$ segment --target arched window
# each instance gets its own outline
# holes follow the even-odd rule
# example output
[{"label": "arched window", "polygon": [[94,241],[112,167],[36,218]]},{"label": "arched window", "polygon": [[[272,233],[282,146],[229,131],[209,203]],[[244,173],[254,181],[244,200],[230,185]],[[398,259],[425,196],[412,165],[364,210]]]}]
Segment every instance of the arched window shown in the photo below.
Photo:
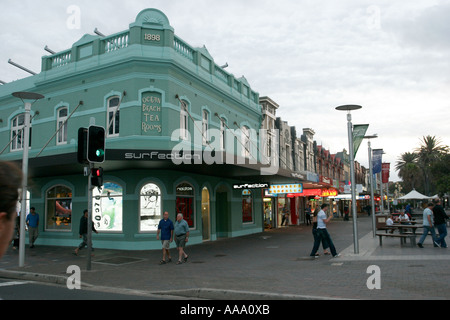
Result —
[{"label": "arched window", "polygon": [[[20,114],[13,119],[11,125],[11,151],[18,151],[23,150],[24,143],[23,138],[24,140],[24,130],[25,116],[24,114]],[[32,135],[31,122],[30,120],[30,136],[29,145],[31,148],[31,139]]]},{"label": "arched window", "polygon": [[149,183],[142,187],[140,194],[140,232],[150,232],[157,231],[158,226],[159,222],[162,218],[162,207],[161,190],[158,185],[153,183]]},{"label": "arched window", "polygon": [[242,211],[243,223],[252,223],[253,221],[253,198],[252,193],[251,191],[246,189],[242,191]]},{"label": "arched window", "polygon": [[210,140],[209,131],[209,113],[207,110],[203,110],[202,127],[202,142],[204,146],[207,145]]},{"label": "arched window", "polygon": [[193,186],[188,183],[182,183],[177,186],[176,191],[176,213],[179,214],[179,213],[183,214],[184,220],[186,220],[190,228],[195,228],[195,191]]},{"label": "arched window", "polygon": [[107,128],[108,137],[111,137],[118,136],[120,131],[120,111],[119,109],[120,99],[117,95],[108,99],[108,108],[107,112],[108,116],[107,122],[108,130]]},{"label": "arched window", "polygon": [[227,126],[226,119],[222,118],[220,120],[220,133],[221,131],[220,140],[220,147],[222,151],[225,151],[226,149],[226,134]]},{"label": "arched window", "polygon": [[241,133],[242,149],[242,153],[241,155],[246,158],[249,158],[250,156],[250,132],[248,127],[244,126],[241,129]]},{"label": "arched window", "polygon": [[46,208],[45,229],[53,231],[72,231],[72,191],[69,187],[63,186],[55,186],[48,190],[46,194]]},{"label": "arched window", "polygon": [[68,109],[67,107],[63,107],[58,110],[57,119],[57,130],[59,130],[57,137],[57,145],[67,144],[67,135],[68,125],[66,121],[67,121],[68,117]]},{"label": "arched window", "polygon": [[123,214],[122,210],[123,198],[123,188],[119,185],[113,182],[107,182],[100,188],[96,188],[93,190],[92,213],[92,220],[97,231],[123,232]]},{"label": "arched window", "polygon": [[187,102],[183,101],[182,105],[181,103],[180,120],[180,139],[185,140],[187,140],[189,137],[189,133],[188,135],[189,130],[188,121],[189,116],[188,113],[188,109]]}]

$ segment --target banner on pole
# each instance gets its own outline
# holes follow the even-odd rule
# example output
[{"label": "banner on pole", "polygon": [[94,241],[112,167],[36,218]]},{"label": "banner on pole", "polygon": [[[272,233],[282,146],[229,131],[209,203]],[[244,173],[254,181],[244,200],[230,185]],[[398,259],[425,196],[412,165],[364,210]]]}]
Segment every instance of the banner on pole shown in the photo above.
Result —
[{"label": "banner on pole", "polygon": [[382,159],[383,149],[377,149],[373,150],[372,158],[373,162],[373,173],[374,175],[380,173],[382,170]]},{"label": "banner on pole", "polygon": [[382,166],[382,184],[389,183],[390,173],[390,163],[383,163]]},{"label": "banner on pole", "polygon": [[364,125],[354,125],[353,130],[353,141],[354,153],[354,157],[356,157],[356,155],[367,131],[369,126],[370,125],[366,124]]}]

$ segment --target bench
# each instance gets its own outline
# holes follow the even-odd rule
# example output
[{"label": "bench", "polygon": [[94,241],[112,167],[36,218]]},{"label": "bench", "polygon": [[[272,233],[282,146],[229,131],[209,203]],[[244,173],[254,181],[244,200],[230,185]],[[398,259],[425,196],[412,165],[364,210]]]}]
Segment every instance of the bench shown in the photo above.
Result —
[{"label": "bench", "polygon": [[409,239],[410,241],[411,247],[415,247],[416,245],[416,235],[414,234],[400,234],[382,233],[378,233],[376,234],[379,238],[380,246],[382,246],[382,239],[383,237],[400,238],[400,243],[402,246],[405,242],[406,244],[406,239]]}]

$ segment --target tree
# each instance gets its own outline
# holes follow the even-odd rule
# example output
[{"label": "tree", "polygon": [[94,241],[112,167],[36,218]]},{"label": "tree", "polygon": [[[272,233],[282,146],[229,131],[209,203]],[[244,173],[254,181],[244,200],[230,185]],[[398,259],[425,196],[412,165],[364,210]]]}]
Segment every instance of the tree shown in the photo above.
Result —
[{"label": "tree", "polygon": [[448,146],[443,146],[441,140],[433,136],[425,136],[421,141],[420,147],[415,150],[418,156],[417,160],[417,164],[421,169],[423,174],[424,182],[425,194],[431,196],[430,192],[432,191],[432,176],[431,169],[434,164],[438,162],[443,155],[448,153],[449,150]]},{"label": "tree", "polygon": [[420,189],[421,185],[422,177],[422,173],[417,163],[419,158],[418,154],[409,152],[404,152],[399,158],[396,164],[395,168],[398,172],[398,176],[403,180],[403,190]]},{"label": "tree", "polygon": [[431,171],[434,178],[436,182],[436,191],[441,197],[450,190],[450,153],[445,153],[447,154],[442,155],[438,161],[432,166]]}]

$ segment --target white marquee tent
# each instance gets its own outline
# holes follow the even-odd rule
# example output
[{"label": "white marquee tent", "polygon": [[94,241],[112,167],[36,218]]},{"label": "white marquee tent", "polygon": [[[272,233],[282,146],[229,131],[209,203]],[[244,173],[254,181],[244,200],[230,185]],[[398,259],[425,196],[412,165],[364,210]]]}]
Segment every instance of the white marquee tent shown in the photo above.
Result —
[{"label": "white marquee tent", "polygon": [[431,197],[426,196],[420,193],[415,190],[412,191],[406,195],[402,197],[398,198],[398,200],[422,200],[431,199]]}]

